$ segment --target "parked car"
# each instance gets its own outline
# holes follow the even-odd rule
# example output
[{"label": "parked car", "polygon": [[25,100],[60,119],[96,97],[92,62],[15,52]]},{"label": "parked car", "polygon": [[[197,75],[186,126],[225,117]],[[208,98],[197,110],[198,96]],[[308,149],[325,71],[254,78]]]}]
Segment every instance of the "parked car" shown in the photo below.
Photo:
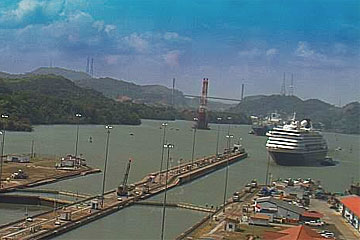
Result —
[{"label": "parked car", "polygon": [[332,240],[335,236],[334,233],[330,232],[325,233],[321,234],[322,237],[328,238],[332,238]]},{"label": "parked car", "polygon": [[316,221],[312,220],[314,221],[307,221],[306,220],[305,225],[314,226],[323,226],[324,224],[324,222],[320,221]]}]

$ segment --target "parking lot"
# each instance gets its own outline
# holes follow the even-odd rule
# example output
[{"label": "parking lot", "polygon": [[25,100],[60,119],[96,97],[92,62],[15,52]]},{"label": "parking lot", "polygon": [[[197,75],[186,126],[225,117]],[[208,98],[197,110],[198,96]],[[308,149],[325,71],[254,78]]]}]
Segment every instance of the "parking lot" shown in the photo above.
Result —
[{"label": "parking lot", "polygon": [[318,227],[319,231],[322,230],[328,230],[334,233],[336,238],[336,239],[349,240],[356,240],[360,239],[360,234],[348,223],[345,220],[341,215],[341,213],[337,212],[334,210],[329,208],[329,206],[326,201],[315,199],[311,199],[311,203],[310,208],[311,210],[315,210],[324,214],[324,218],[323,219],[327,224],[322,227]]}]

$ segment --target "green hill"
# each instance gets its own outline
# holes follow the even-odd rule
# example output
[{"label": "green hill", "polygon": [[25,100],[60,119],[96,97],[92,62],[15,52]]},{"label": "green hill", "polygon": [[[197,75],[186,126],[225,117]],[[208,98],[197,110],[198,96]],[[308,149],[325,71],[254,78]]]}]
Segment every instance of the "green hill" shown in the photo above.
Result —
[{"label": "green hill", "polygon": [[54,67],[42,67],[30,72],[30,74],[37,75],[49,75],[51,74],[61,76],[70,80],[75,81],[86,79],[90,79],[91,77],[89,74],[79,71],[70,70],[62,68]]},{"label": "green hill", "polygon": [[[54,68],[43,67],[33,71],[29,74],[35,75],[52,74],[64,77],[73,81],[79,86],[83,88],[92,89],[102,93],[106,96],[113,99],[127,99],[128,101],[132,101],[136,103],[143,103],[148,105],[163,106],[170,106],[172,103],[172,89],[166,87],[161,85],[140,85],[130,82],[107,77],[103,78],[93,78],[88,74],[83,72],[60,68],[52,67]],[[180,91],[175,89],[174,94],[174,98],[175,108],[180,109],[196,109],[199,105],[199,99],[193,99],[185,98],[183,93]],[[219,102],[209,101],[209,108],[215,111],[222,111],[228,109],[232,105]]]},{"label": "green hill", "polygon": [[[78,86],[73,82],[61,76],[49,75],[29,75],[18,78],[0,78],[0,113],[7,113],[10,117],[5,128],[15,130],[31,130],[31,124],[57,124],[76,123],[77,119],[74,117],[76,113],[82,113],[81,123],[92,124],[132,124],[137,125],[141,123],[140,118],[163,119],[174,119],[175,111],[169,108],[161,107],[151,107],[143,104],[123,103],[119,103],[104,96],[100,93],[90,89],[84,89]],[[4,121],[0,121],[0,128],[3,127]]]},{"label": "green hill", "polygon": [[299,119],[309,118],[316,123],[322,123],[325,130],[347,133],[353,133],[360,134],[360,117],[359,102],[351,103],[341,108],[335,106],[316,99],[303,100],[295,96],[289,96],[273,95],[269,96],[256,96],[246,97],[243,102],[242,102],[229,111],[239,113],[249,116],[253,115],[258,116],[266,116],[273,112],[279,112],[285,120],[290,117],[296,112],[296,118]]}]

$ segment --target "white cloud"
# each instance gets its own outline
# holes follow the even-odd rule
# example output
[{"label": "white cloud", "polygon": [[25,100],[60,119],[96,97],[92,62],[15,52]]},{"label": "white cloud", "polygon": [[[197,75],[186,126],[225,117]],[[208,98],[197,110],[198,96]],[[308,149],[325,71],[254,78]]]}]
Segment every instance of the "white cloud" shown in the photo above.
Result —
[{"label": "white cloud", "polygon": [[191,41],[191,38],[183,36],[180,36],[178,33],[174,32],[166,32],[165,34],[164,32],[163,38],[166,40],[174,40],[187,41]]},{"label": "white cloud", "polygon": [[298,45],[295,51],[295,55],[301,57],[310,57],[314,56],[315,52],[311,49],[308,43],[303,41],[298,42]]},{"label": "white cloud", "polygon": [[149,44],[147,40],[143,39],[139,34],[135,33],[134,33],[129,36],[124,37],[125,42],[131,47],[135,49],[137,52],[142,53],[146,52],[149,48]]},{"label": "white cloud", "polygon": [[164,39],[167,40],[175,39],[179,38],[179,34],[175,32],[166,32],[164,35]]},{"label": "white cloud", "polygon": [[116,30],[116,26],[115,25],[105,24],[105,22],[101,20],[97,21],[94,21],[92,25],[92,27],[94,27],[99,32],[103,32],[103,31],[107,33],[108,34],[109,34],[113,31]]},{"label": "white cloud", "polygon": [[252,48],[254,49],[240,51],[238,52],[238,56],[243,57],[251,58],[256,57],[258,57],[262,55],[263,53],[263,51],[262,51],[257,48]]},{"label": "white cloud", "polygon": [[270,57],[274,56],[278,54],[278,50],[275,48],[271,48],[266,50],[257,48],[253,48],[249,50],[243,50],[238,52],[238,56],[242,58],[256,58],[264,56],[269,57]]},{"label": "white cloud", "polygon": [[[191,39],[176,32],[136,32],[126,35],[119,32],[117,26],[100,19],[96,19],[90,14],[84,11],[86,4],[81,0],[21,0],[15,7],[5,12],[0,13],[0,50],[2,54],[0,61],[9,55],[28,56],[33,59],[30,65],[43,64],[48,61],[50,52],[55,52],[52,56],[53,60],[66,59],[66,64],[72,64],[80,61],[88,56],[96,56],[98,61],[108,65],[125,64],[132,65],[136,62],[140,65],[155,66],[159,68],[166,66],[174,67],[179,66],[179,61],[183,52],[189,43]],[[77,8],[72,4],[76,1],[82,3],[81,7]]]},{"label": "white cloud", "polygon": [[172,50],[174,51],[170,51],[163,55],[163,58],[166,64],[172,67],[176,67],[179,66],[179,60],[181,53],[179,50]]},{"label": "white cloud", "polygon": [[116,26],[114,25],[105,25],[105,27],[104,31],[109,34],[113,31],[116,30]]},{"label": "white cloud", "polygon": [[4,27],[13,28],[17,28],[26,26],[32,24],[41,24],[48,23],[60,18],[63,14],[65,6],[65,0],[54,0],[50,1],[32,0],[21,0],[18,4],[16,9],[11,10],[4,12],[0,18],[0,22]]},{"label": "white cloud", "polygon": [[94,27],[99,32],[103,31],[105,25],[104,21],[95,21],[94,23],[93,21],[92,27]]},{"label": "white cloud", "polygon": [[298,44],[297,48],[295,49],[294,54],[297,58],[297,59],[290,61],[291,64],[302,67],[311,68],[334,68],[345,67],[345,64],[343,60],[335,57],[330,57],[327,55],[320,53],[313,49],[312,49],[308,43],[304,41],[299,41]]},{"label": "white cloud", "polygon": [[278,54],[278,50],[276,48],[272,48],[270,49],[269,49],[265,52],[266,56],[273,56],[277,54]]}]

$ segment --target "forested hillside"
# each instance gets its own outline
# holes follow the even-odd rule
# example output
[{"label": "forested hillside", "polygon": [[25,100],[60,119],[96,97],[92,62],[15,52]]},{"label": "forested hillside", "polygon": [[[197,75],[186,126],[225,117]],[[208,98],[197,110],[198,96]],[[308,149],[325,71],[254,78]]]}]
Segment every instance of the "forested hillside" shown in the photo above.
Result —
[{"label": "forested hillside", "polygon": [[325,130],[354,134],[352,133],[360,134],[360,102],[355,102],[351,103],[341,108],[324,102],[320,100],[316,99],[303,100],[295,96],[290,96],[272,95],[270,96],[253,96],[245,98],[240,104],[230,110],[230,111],[243,114],[247,116],[255,115],[256,116],[265,116],[273,112],[277,112],[281,114],[283,118],[291,118],[295,112],[296,114],[296,118],[299,119],[310,118],[315,123],[321,123]]},{"label": "forested hillside", "polygon": [[[74,115],[80,112],[83,116],[79,123],[96,124],[132,124],[137,125],[141,123],[141,118],[164,119],[173,119],[175,114],[174,109],[163,107],[151,107],[143,104],[123,103],[119,103],[111,99],[107,98],[100,93],[93,90],[85,89],[79,87],[71,81],[60,76],[50,75],[39,75],[35,76],[28,76],[20,78],[4,78],[0,79],[0,113],[7,113],[10,117],[6,122],[7,128],[15,130],[31,130],[31,124],[56,124],[75,123],[79,120]],[[1,121],[2,126],[6,121]]]}]

